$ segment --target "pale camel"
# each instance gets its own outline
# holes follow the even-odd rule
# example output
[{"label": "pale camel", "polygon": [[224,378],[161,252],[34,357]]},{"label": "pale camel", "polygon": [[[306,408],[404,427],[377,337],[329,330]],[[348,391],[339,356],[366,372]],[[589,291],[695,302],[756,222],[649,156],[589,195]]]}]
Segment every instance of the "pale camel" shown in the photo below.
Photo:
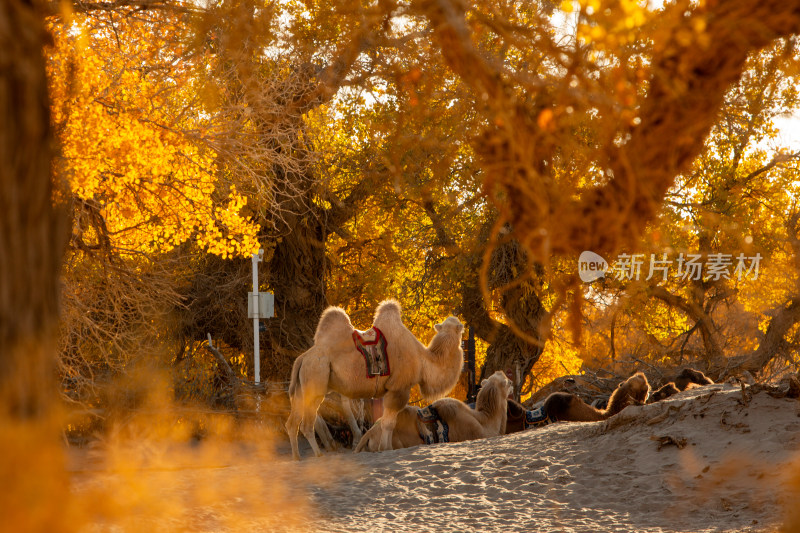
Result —
[{"label": "pale camel", "polygon": [[[457,442],[497,436],[505,433],[507,410],[507,398],[513,390],[513,384],[502,371],[498,371],[482,382],[482,387],[477,396],[474,410],[461,401],[451,398],[445,398],[435,401],[432,405],[438,414],[439,418],[448,428],[448,442]],[[418,416],[419,408],[407,406],[397,415],[397,422],[392,435],[392,443],[393,449],[405,448],[426,443],[420,432]],[[378,451],[383,419],[379,419],[363,436],[355,451]]]},{"label": "pale camel", "polygon": [[612,394],[607,408],[601,410],[585,403],[578,397],[569,393],[561,392],[551,393],[544,402],[544,409],[548,417],[553,421],[593,421],[604,420],[618,413],[630,405],[644,405],[650,391],[650,386],[644,373],[638,372],[620,384]]},{"label": "pale camel", "polygon": [[424,398],[433,400],[446,395],[457,383],[463,363],[463,352],[461,348],[462,323],[453,315],[435,326],[436,333],[427,348],[403,325],[400,304],[392,299],[379,304],[374,317],[373,326],[380,329],[385,336],[391,374],[386,376],[367,377],[365,359],[355,346],[352,335],[355,331],[345,310],[331,306],[323,312],[314,337],[314,345],[294,361],[289,392],[292,410],[285,426],[292,445],[293,458],[299,459],[297,435],[299,428],[318,457],[321,453],[314,437],[314,424],[318,407],[327,392],[333,390],[349,398],[368,398],[383,397],[384,419],[381,449],[390,449],[397,413],[407,405],[411,387],[417,383]]}]

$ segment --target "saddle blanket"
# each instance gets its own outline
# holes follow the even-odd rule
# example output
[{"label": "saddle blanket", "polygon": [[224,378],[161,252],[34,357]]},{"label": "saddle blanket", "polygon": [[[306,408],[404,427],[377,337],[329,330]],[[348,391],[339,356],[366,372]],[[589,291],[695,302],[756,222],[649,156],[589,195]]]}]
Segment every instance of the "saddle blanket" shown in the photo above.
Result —
[{"label": "saddle blanket", "polygon": [[524,429],[528,429],[536,427],[540,427],[549,424],[551,421],[547,415],[543,405],[532,410],[525,410]]},{"label": "saddle blanket", "polygon": [[[522,430],[545,426],[553,421],[548,417],[543,405],[531,410],[526,410],[522,413],[516,415],[511,409],[511,404],[509,404],[507,421],[511,422],[512,420],[518,422],[522,417]],[[468,403],[470,408],[475,409],[475,403]]]},{"label": "saddle blanket", "polygon": [[425,444],[444,443],[449,442],[449,428],[446,422],[441,419],[436,408],[432,406],[429,406],[418,410],[417,414],[418,422],[418,431],[421,438]]},{"label": "saddle blanket", "polygon": [[370,378],[390,375],[390,368],[388,354],[386,349],[387,345],[387,341],[385,336],[378,328],[374,327],[365,331],[355,330],[352,335],[356,349],[362,354],[365,360],[366,368],[366,377]]}]

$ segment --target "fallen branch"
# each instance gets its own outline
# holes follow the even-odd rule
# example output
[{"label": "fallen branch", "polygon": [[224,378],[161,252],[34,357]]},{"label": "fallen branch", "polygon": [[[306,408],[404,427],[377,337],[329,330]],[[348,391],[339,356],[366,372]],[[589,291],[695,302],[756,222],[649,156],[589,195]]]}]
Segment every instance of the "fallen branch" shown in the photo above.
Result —
[{"label": "fallen branch", "polygon": [[237,375],[228,362],[218,349],[214,346],[210,333],[207,334],[208,341],[203,345],[207,350],[214,355],[223,371],[228,382],[234,389],[234,393],[239,391],[239,389],[244,389],[248,392],[255,393],[267,393],[267,384],[264,382],[256,383],[242,378]]},{"label": "fallen branch", "polygon": [[688,440],[685,438],[677,438],[667,435],[658,437],[654,435],[650,439],[658,442],[658,452],[665,446],[670,445],[675,445],[678,449],[682,449],[687,446]]}]

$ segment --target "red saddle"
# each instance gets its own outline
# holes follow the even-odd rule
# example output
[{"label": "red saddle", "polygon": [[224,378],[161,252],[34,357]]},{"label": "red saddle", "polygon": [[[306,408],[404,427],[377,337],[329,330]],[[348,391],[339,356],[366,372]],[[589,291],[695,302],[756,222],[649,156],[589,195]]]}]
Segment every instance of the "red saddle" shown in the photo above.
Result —
[{"label": "red saddle", "polygon": [[388,355],[386,348],[388,343],[385,336],[376,326],[369,330],[363,331],[355,330],[352,335],[355,347],[364,356],[366,367],[366,374],[367,378],[390,375],[390,367]]}]

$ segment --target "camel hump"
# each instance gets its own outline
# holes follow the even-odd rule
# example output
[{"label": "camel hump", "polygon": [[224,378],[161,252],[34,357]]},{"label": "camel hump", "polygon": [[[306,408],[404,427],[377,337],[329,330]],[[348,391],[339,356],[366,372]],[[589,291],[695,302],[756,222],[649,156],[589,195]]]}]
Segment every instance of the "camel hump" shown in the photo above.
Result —
[{"label": "camel hump", "polygon": [[354,329],[346,312],[340,307],[330,306],[322,314],[315,333],[314,340],[315,345],[327,339],[337,339],[342,337],[351,335]]},{"label": "camel hump", "polygon": [[373,323],[378,322],[382,317],[384,320],[391,319],[395,319],[398,321],[402,322],[401,315],[401,306],[399,302],[393,299],[389,299],[381,302],[378,306],[375,313]]},{"label": "camel hump", "polygon": [[574,395],[566,392],[554,392],[547,397],[543,405],[545,411],[552,421],[568,420],[568,414],[576,398]]}]

